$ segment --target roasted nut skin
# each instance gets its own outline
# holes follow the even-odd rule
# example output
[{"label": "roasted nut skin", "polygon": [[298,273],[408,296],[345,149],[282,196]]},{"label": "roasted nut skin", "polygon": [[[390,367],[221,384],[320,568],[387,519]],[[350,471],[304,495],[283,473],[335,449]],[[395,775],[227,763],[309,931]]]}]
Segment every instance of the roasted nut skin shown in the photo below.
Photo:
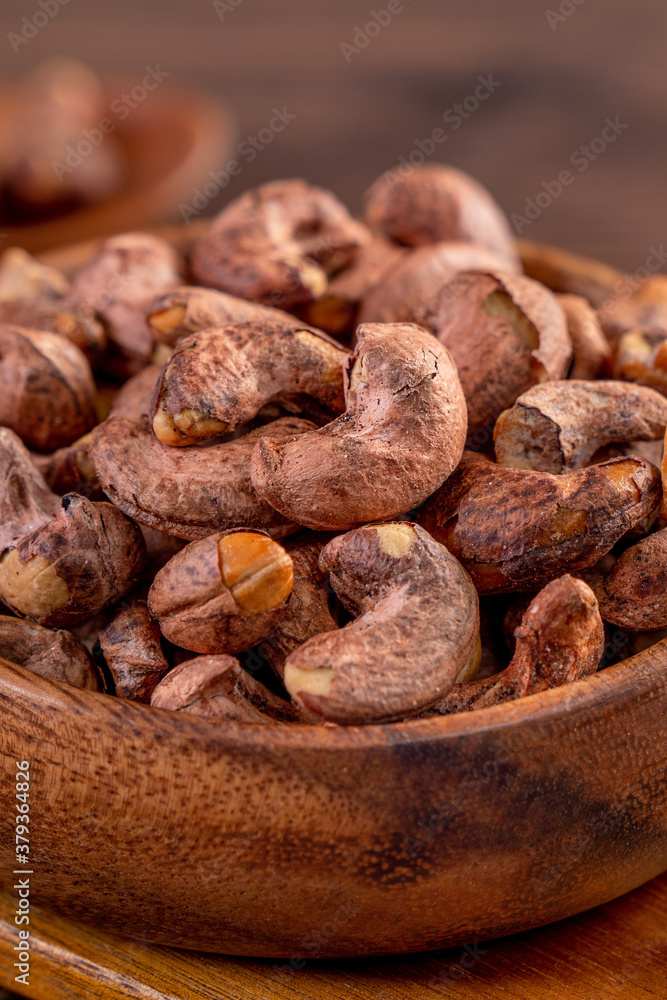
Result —
[{"label": "roasted nut skin", "polygon": [[349,261],[357,247],[371,237],[366,228],[351,217],[343,205],[329,192],[295,179],[268,183],[245,193],[226,207],[214,220],[208,233],[197,242],[191,256],[191,267],[197,282],[243,298],[288,310],[297,305],[313,301],[326,289],[328,273],[335,267],[339,269]]},{"label": "roasted nut skin", "polygon": [[198,448],[177,449],[163,444],[152,434],[147,419],[136,421],[111,416],[93,432],[92,460],[108,497],[126,514],[139,523],[188,540],[202,538],[222,529],[251,525],[279,538],[297,530],[297,525],[274,509],[254,490],[250,475],[250,460],[254,446],[263,437],[282,443],[316,428],[311,422],[293,418],[282,418],[232,441]]},{"label": "roasted nut skin", "polygon": [[465,241],[485,247],[503,256],[507,262],[517,263],[517,252],[508,221],[499,207],[486,189],[470,176],[454,168],[439,164],[427,164],[413,169],[404,177],[396,171],[388,171],[374,183],[365,196],[365,219],[370,228],[399,243],[414,246],[448,240]]},{"label": "roasted nut skin", "polygon": [[608,622],[635,631],[650,631],[667,628],[667,528],[656,532],[641,540],[623,552],[606,575],[592,586],[600,603],[601,616]]},{"label": "roasted nut skin", "polygon": [[24,620],[7,616],[0,616],[0,656],[37,675],[76,687],[95,691],[99,690],[99,682],[88,653],[78,640],[69,632],[63,630],[53,631]]},{"label": "roasted nut skin", "polygon": [[616,347],[614,365],[614,377],[623,380],[652,388],[667,397],[667,330],[654,333],[638,330],[632,330],[620,336]]},{"label": "roasted nut skin", "polygon": [[428,714],[443,714],[483,708],[550,689],[590,675],[598,669],[605,645],[604,629],[595,595],[587,584],[566,574],[549,583],[533,598],[514,632],[516,646],[510,665],[498,675],[457,685]]},{"label": "roasted nut skin", "polygon": [[0,303],[4,304],[19,300],[45,302],[56,302],[70,293],[71,286],[64,273],[58,268],[43,264],[21,247],[10,247],[0,255]]},{"label": "roasted nut skin", "polygon": [[369,291],[361,303],[358,319],[358,323],[377,322],[412,322],[423,323],[429,307],[440,290],[462,272],[473,270],[502,270],[509,267],[508,263],[499,255],[483,247],[469,243],[453,242],[445,242],[421,246],[404,254]]},{"label": "roasted nut skin", "polygon": [[92,500],[103,500],[102,490],[90,457],[93,436],[89,433],[73,443],[48,455],[33,453],[32,460],[43,476],[49,488],[61,496],[73,491]]},{"label": "roasted nut skin", "polygon": [[[141,573],[145,560],[145,546],[139,528],[111,504],[91,502],[75,493],[62,497],[60,513],[51,521],[22,538],[0,557],[0,598],[18,614],[49,627],[69,627],[84,623],[100,611],[121,599],[132,587]],[[32,580],[31,567],[40,571],[38,577]]]},{"label": "roasted nut skin", "polygon": [[170,668],[163,653],[160,641],[160,630],[150,614],[146,602],[135,598],[119,609],[111,621],[99,634],[100,647],[107,666],[112,676],[117,696],[146,703],[150,702],[152,692]]},{"label": "roasted nut skin", "polygon": [[89,364],[78,348],[64,338],[54,334],[27,330],[9,325],[0,325],[0,424],[14,430],[28,447],[41,451],[52,451],[71,443],[92,429],[96,421],[95,406],[95,389]]},{"label": "roasted nut skin", "polygon": [[285,516],[315,530],[346,530],[370,521],[394,518],[424,501],[452,472],[461,457],[466,429],[465,404],[456,369],[447,351],[426,331],[413,324],[366,324],[357,330],[357,345],[349,360],[345,377],[346,412],[328,425],[281,446],[266,439],[259,441],[252,455],[251,475],[256,491]]},{"label": "roasted nut skin", "polygon": [[109,412],[109,416],[123,417],[134,420],[139,420],[143,417],[148,417],[151,412],[153,398],[157,384],[164,370],[164,365],[150,364],[126,381],[113,398]]},{"label": "roasted nut skin", "polygon": [[155,689],[151,699],[151,705],[156,708],[186,712],[214,719],[271,724],[283,722],[310,722],[298,708],[274,694],[244,671],[236,659],[228,655],[208,655],[189,660],[172,669]]},{"label": "roasted nut skin", "polygon": [[[250,528],[215,533],[201,540],[192,542],[170,560],[157,574],[149,592],[148,603],[151,613],[159,622],[163,635],[173,643],[186,649],[203,654],[240,652],[258,643],[274,630],[284,612],[293,581],[292,561],[285,551],[265,533]],[[236,594],[225,569],[224,547],[229,545],[230,538],[241,547],[241,557],[243,561],[243,546],[248,544],[247,569],[251,585],[256,573],[257,587],[252,589],[250,605],[244,605]],[[267,571],[272,574],[269,588],[264,587],[264,575]]]},{"label": "roasted nut skin", "polygon": [[658,470],[652,465],[635,458],[621,458],[561,476],[501,467],[473,453],[466,452],[457,471],[422,508],[417,521],[460,559],[481,594],[536,590],[565,571],[573,573],[593,565],[631,528],[657,507],[661,494]]},{"label": "roasted nut skin", "polygon": [[23,536],[37,529],[57,515],[60,508],[60,500],[50,489],[33,462],[30,454],[18,436],[10,428],[0,427],[0,553],[13,544]]},{"label": "roasted nut skin", "polygon": [[336,629],[340,623],[335,604],[332,611],[327,571],[319,565],[319,557],[323,547],[331,539],[331,535],[305,531],[283,544],[292,559],[294,568],[294,584],[285,612],[276,629],[261,644],[260,651],[277,675],[282,681],[285,662],[288,656],[313,636]]},{"label": "roasted nut skin", "polygon": [[589,463],[598,449],[608,444],[663,438],[667,424],[667,400],[658,393],[646,387],[611,381],[566,380],[544,383],[533,387],[518,397],[514,406],[500,415],[493,431],[498,464],[559,474],[581,468]]},{"label": "roasted nut skin", "polygon": [[320,566],[329,570],[332,587],[348,610],[358,618],[341,629],[315,636],[290,655],[285,663],[284,682],[290,696],[309,711],[337,723],[350,725],[384,721],[414,715],[433,704],[449,690],[479,647],[479,611],[477,595],[470,579],[455,558],[418,526],[403,522],[378,525],[368,525],[331,540],[320,555]]},{"label": "roasted nut skin", "polygon": [[519,395],[537,382],[562,378],[568,370],[572,355],[571,343],[562,310],[551,291],[523,276],[500,272],[467,272],[461,274],[440,290],[427,312],[425,324],[435,332],[438,339],[451,353],[457,366],[468,407],[469,433],[493,424],[500,412],[512,405]]},{"label": "roasted nut skin", "polygon": [[612,353],[610,345],[602,330],[600,323],[594,309],[583,297],[575,295],[559,294],[557,299],[565,315],[573,350],[573,361],[569,376],[573,379],[582,379],[609,378],[612,370]]},{"label": "roasted nut skin", "polygon": [[157,386],[153,410],[153,428],[157,437],[166,444],[180,446],[232,431],[255,417],[264,404],[272,401],[287,402],[302,394],[316,399],[334,415],[343,409],[343,365],[349,355],[341,347],[325,335],[312,330],[275,324],[239,323],[194,334],[179,343]]}]

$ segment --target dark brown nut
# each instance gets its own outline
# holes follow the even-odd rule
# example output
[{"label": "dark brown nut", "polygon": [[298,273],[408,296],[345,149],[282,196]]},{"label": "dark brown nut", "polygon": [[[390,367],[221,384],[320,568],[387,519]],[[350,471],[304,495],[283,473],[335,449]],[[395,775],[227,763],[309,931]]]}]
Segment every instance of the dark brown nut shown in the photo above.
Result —
[{"label": "dark brown nut", "polygon": [[600,603],[601,614],[605,621],[636,631],[648,631],[667,628],[667,529],[663,529],[643,539],[623,552],[606,575],[592,586]]},{"label": "dark brown nut", "polygon": [[413,715],[428,707],[449,691],[472,658],[479,662],[479,611],[477,594],[467,574],[447,550],[417,526],[404,521],[378,525],[368,525],[333,539],[322,551],[319,564],[330,573],[331,585],[349,612],[359,617],[343,628],[313,637],[289,656],[284,667],[284,683],[292,698],[306,710],[336,723],[350,725],[387,721]]},{"label": "dark brown nut", "polygon": [[172,348],[182,339],[206,329],[224,327],[232,323],[249,322],[292,327],[296,326],[294,317],[280,310],[249,301],[211,288],[184,286],[163,295],[148,308],[147,319],[158,343]]},{"label": "dark brown nut", "polygon": [[554,295],[542,286],[523,276],[499,272],[469,272],[461,274],[439,291],[430,308],[425,323],[433,329],[441,343],[451,352],[458,369],[468,408],[469,433],[492,426],[501,411],[511,406],[519,395],[536,382],[564,378],[571,360],[572,349],[563,313]]},{"label": "dark brown nut", "polygon": [[76,687],[95,691],[99,690],[99,681],[87,651],[71,633],[63,630],[54,631],[21,619],[7,616],[0,616],[0,657],[12,662],[37,675]]},{"label": "dark brown nut", "polygon": [[73,292],[91,306],[105,322],[114,358],[108,358],[108,364],[114,372],[126,377],[135,374],[151,360],[154,344],[154,336],[146,321],[145,311],[158,295],[179,284],[182,263],[176,251],[165,241],[145,233],[127,233],[106,239],[91,260],[78,271],[73,279]]},{"label": "dark brown nut", "polygon": [[294,576],[293,588],[285,612],[276,630],[261,643],[260,651],[278,677],[282,680],[285,662],[289,655],[313,636],[337,629],[339,624],[338,608],[331,599],[332,594],[328,585],[328,574],[319,564],[319,557],[322,549],[332,536],[305,531],[284,543],[284,547],[292,559]]},{"label": "dark brown nut", "polygon": [[325,291],[329,274],[344,267],[370,235],[364,226],[352,218],[342,204],[328,191],[312,186],[300,179],[272,182],[245,193],[226,207],[214,220],[207,234],[196,243],[191,258],[192,270],[197,282],[243,298],[288,310],[295,306],[313,301]]},{"label": "dark brown nut", "polygon": [[213,719],[270,724],[285,722],[305,722],[310,720],[293,705],[273,693],[245,672],[234,657],[227,655],[208,655],[189,660],[172,669],[154,690],[151,700],[152,707],[174,711],[181,711]]},{"label": "dark brown nut", "polygon": [[109,415],[134,420],[139,420],[144,417],[148,418],[151,412],[153,396],[164,369],[164,365],[151,364],[125,382],[112,400]]},{"label": "dark brown nut", "polygon": [[0,599],[17,614],[50,627],[69,627],[84,623],[100,611],[120,600],[135,585],[145,563],[145,546],[139,528],[111,504],[92,502],[74,493],[61,499],[61,510],[57,517],[25,536],[0,556]]},{"label": "dark brown nut", "polygon": [[596,309],[602,308],[607,301],[615,295],[617,289],[624,281],[624,274],[619,270],[590,258],[579,256],[547,245],[521,240],[518,244],[525,274],[557,293],[571,294],[583,297]]},{"label": "dark brown nut", "polygon": [[163,635],[177,646],[199,653],[237,653],[257,644],[274,630],[283,614],[292,588],[293,570],[291,558],[279,544],[261,531],[239,529],[215,534],[189,544],[158,572],[149,593],[148,602],[151,613],[159,622]]},{"label": "dark brown nut", "polygon": [[89,431],[96,424],[95,389],[89,364],[83,354],[62,336],[0,324],[0,424],[14,430],[28,447],[41,451],[51,451],[71,443]]},{"label": "dark brown nut", "polygon": [[135,598],[118,611],[106,627],[99,632],[99,640],[101,651],[114,683],[115,692],[118,697],[148,703],[155,688],[170,668],[162,650],[160,639],[160,630],[150,614],[146,602]]},{"label": "dark brown nut", "polygon": [[8,428],[0,427],[0,553],[17,542],[21,537],[35,530],[57,516],[60,506],[60,500],[50,489],[33,462],[30,454],[16,434]]},{"label": "dark brown nut", "polygon": [[41,263],[21,247],[11,247],[0,254],[0,304],[16,301],[25,301],[56,302],[70,293],[70,284],[64,273],[57,268]]},{"label": "dark brown nut", "polygon": [[595,311],[583,297],[575,295],[558,294],[557,299],[564,312],[573,349],[573,363],[568,376],[573,379],[584,379],[609,378],[612,370],[612,353],[610,344],[603,332]]},{"label": "dark brown nut", "polygon": [[152,434],[147,420],[134,421],[118,417],[111,417],[93,431],[92,460],[106,495],[126,514],[139,523],[187,540],[200,539],[220,530],[248,525],[262,529],[273,537],[282,537],[297,530],[297,525],[279,513],[257,493],[251,482],[250,465],[252,450],[261,438],[284,442],[315,429],[315,424],[295,418],[282,418],[232,441],[201,447],[178,449],[163,444]]},{"label": "dark brown nut", "polygon": [[501,414],[497,421],[494,432],[496,456],[500,465],[558,474],[582,468],[590,463],[595,453],[606,444],[663,439],[667,425],[667,399],[649,388],[611,381],[568,380],[543,383],[533,387],[518,397],[514,406]]},{"label": "dark brown nut", "polygon": [[90,499],[103,500],[101,486],[90,457],[90,452],[93,436],[89,433],[70,445],[57,450],[49,455],[32,454],[32,460],[50,489],[56,494],[62,496],[68,493],[75,492]]},{"label": "dark brown nut", "polygon": [[346,530],[371,521],[394,518],[424,501],[455,469],[462,454],[466,429],[465,403],[455,367],[448,352],[426,331],[413,324],[367,324],[359,328],[356,350],[350,357],[345,378],[346,413],[325,426],[279,446],[265,438],[256,445],[251,462],[252,481],[258,493],[285,516],[315,530]]},{"label": "dark brown nut", "polygon": [[637,329],[621,335],[617,346],[613,372],[615,378],[650,387],[667,397],[667,334],[652,336]]},{"label": "dark brown nut", "polygon": [[[295,310],[300,317],[314,326],[338,338],[347,337],[352,333],[356,325],[360,305],[398,261],[402,260],[407,254],[406,250],[383,239],[376,238],[360,247],[354,260],[342,271],[333,277],[323,295],[312,303]],[[399,318],[411,320],[412,316]]]},{"label": "dark brown nut", "polygon": [[154,406],[153,429],[157,438],[167,445],[181,446],[233,431],[255,417],[265,403],[293,399],[301,394],[315,399],[335,415],[344,409],[343,384],[343,366],[349,354],[324,334],[308,329],[273,324],[239,323],[194,334],[182,341],[175,350],[158,384]]},{"label": "dark brown nut", "polygon": [[595,595],[587,584],[566,574],[549,583],[533,598],[514,633],[516,644],[511,662],[507,668],[496,676],[455,686],[428,714],[444,714],[484,708],[567,684],[596,672],[603,654],[605,643],[604,629]]},{"label": "dark brown nut", "polygon": [[466,452],[458,469],[422,509],[417,521],[461,561],[481,594],[536,590],[565,572],[575,573],[593,565],[631,528],[656,508],[661,498],[660,475],[653,465],[634,458],[622,458],[560,476],[499,466],[474,453]]},{"label": "dark brown nut", "polygon": [[405,177],[397,170],[390,171],[381,176],[367,192],[365,200],[365,219],[371,230],[402,244],[416,246],[444,241],[462,241],[483,246],[501,255],[509,266],[517,265],[518,261],[516,247],[507,218],[488,191],[470,176],[452,167],[431,163],[412,169]]},{"label": "dark brown nut", "polygon": [[598,317],[607,336],[614,346],[627,331],[637,331],[659,339],[667,338],[667,275],[655,275],[638,284],[637,279],[631,276],[622,277],[616,284],[613,294],[599,307]]},{"label": "dark brown nut", "polygon": [[358,322],[415,322],[422,323],[430,305],[440,290],[462,272],[472,270],[501,270],[508,267],[506,261],[499,255],[483,247],[468,243],[447,242],[423,246],[404,254],[400,260],[392,266],[378,283],[370,290],[361,303]]}]

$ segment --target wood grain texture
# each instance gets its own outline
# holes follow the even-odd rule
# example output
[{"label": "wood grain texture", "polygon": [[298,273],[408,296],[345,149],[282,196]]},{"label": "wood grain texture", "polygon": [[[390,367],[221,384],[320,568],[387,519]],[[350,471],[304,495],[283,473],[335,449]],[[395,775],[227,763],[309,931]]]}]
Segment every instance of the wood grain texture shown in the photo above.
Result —
[{"label": "wood grain texture", "polygon": [[335,1000],[351,996],[363,1000],[424,1000],[440,997],[470,1000],[663,1000],[667,978],[667,874],[617,901],[546,928],[471,946],[406,957],[327,962],[310,958],[292,963],[229,958],[146,945],[94,930],[33,909],[30,939],[34,947],[29,988],[15,985],[10,956],[15,938],[12,900],[0,895],[0,984],[20,989],[21,995],[37,1000],[142,998],[149,1000]]},{"label": "wood grain texture", "polygon": [[[60,686],[0,662],[0,756],[7,774],[19,759],[31,764],[31,860],[39,873],[39,902],[44,908],[152,941],[225,953],[287,957],[317,951],[323,956],[349,956],[422,950],[505,934],[560,919],[622,894],[667,869],[667,776],[664,719],[667,706],[667,642],[582,682],[469,715],[358,729],[217,724]],[[0,819],[1,887],[10,885],[12,814],[6,811]]]}]

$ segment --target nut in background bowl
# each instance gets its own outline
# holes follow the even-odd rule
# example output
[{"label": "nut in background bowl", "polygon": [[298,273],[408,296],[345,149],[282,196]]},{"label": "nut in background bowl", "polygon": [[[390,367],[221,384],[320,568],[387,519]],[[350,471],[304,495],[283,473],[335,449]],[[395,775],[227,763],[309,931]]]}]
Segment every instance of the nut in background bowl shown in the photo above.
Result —
[{"label": "nut in background bowl", "polygon": [[[197,90],[169,80],[162,83],[122,119],[110,111],[109,116],[115,126],[112,134],[121,147],[126,166],[123,184],[113,197],[46,220],[22,225],[0,224],[2,239],[0,247],[21,246],[34,253],[69,243],[139,228],[175,217],[180,201],[191,203],[194,189],[208,179],[209,171],[214,170],[228,158],[237,131],[233,115],[218,99]],[[137,77],[103,77],[104,90],[109,107],[122,94],[137,86]],[[0,88],[0,129],[4,118],[3,110],[12,100],[13,88],[7,84]]]}]

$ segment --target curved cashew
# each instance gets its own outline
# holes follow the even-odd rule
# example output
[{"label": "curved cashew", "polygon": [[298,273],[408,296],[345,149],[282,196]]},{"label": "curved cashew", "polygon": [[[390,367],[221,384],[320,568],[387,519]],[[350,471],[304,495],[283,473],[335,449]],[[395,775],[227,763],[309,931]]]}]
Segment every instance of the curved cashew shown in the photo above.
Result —
[{"label": "curved cashew", "polygon": [[507,218],[490,194],[481,184],[468,175],[452,167],[433,163],[414,168],[405,177],[395,170],[383,174],[371,187],[365,197],[365,219],[371,229],[399,243],[411,246],[457,240],[479,245],[500,254],[510,266],[518,264],[516,247]]},{"label": "curved cashew", "polygon": [[492,425],[500,412],[513,404],[519,395],[537,382],[562,378],[567,372],[573,354],[563,312],[553,294],[541,285],[521,275],[490,271],[462,273],[442,289],[431,305],[426,320],[442,344],[450,350],[458,369],[468,408],[469,434]]},{"label": "curved cashew", "polygon": [[636,329],[621,335],[617,345],[613,376],[622,380],[650,387],[667,397],[667,331],[653,334]]},{"label": "curved cashew", "polygon": [[602,616],[608,622],[636,631],[649,631],[667,628],[667,529],[663,529],[632,545],[622,553],[607,574],[593,585],[599,603]]},{"label": "curved cashew", "polygon": [[286,516],[312,529],[345,530],[370,521],[389,519],[407,511],[424,501],[452,472],[461,458],[466,428],[464,399],[454,364],[449,355],[428,332],[412,324],[368,324],[359,328],[356,349],[350,358],[345,384],[346,412],[331,423],[280,446],[264,438],[254,449],[251,468],[253,486],[269,503]]},{"label": "curved cashew", "polygon": [[95,691],[99,690],[99,681],[87,651],[71,633],[63,630],[54,631],[21,619],[0,615],[0,656],[37,675],[76,687]]},{"label": "curved cashew", "polygon": [[484,708],[572,682],[596,672],[603,654],[605,642],[604,628],[595,595],[587,584],[566,574],[549,583],[533,598],[514,632],[516,643],[515,651],[509,666],[496,676],[457,685],[426,714],[444,714]]},{"label": "curved cashew", "polygon": [[175,644],[198,653],[236,653],[250,648],[272,632],[285,612],[286,602],[291,592],[293,580],[292,560],[282,547],[262,532],[251,529],[238,529],[214,534],[191,543],[178,553],[158,572],[150,589],[148,599],[150,611],[159,622],[163,635]]},{"label": "curved cashew", "polygon": [[70,445],[57,450],[49,455],[31,454],[32,461],[42,475],[49,488],[60,496],[73,492],[94,500],[103,500],[102,490],[90,457],[92,434],[88,433]]},{"label": "curved cashew", "polygon": [[307,184],[301,180],[288,180],[269,183],[245,193],[225,208],[214,220],[208,233],[197,242],[192,252],[191,265],[196,280],[202,284],[248,299],[285,309],[314,300],[326,290],[329,274],[345,265],[359,246],[370,238],[364,226],[352,218],[344,207],[330,192]]},{"label": "curved cashew", "polygon": [[0,552],[15,544],[19,538],[35,530],[56,516],[60,508],[60,499],[50,489],[33,462],[30,454],[18,436],[10,428],[0,427]]},{"label": "curved cashew", "polygon": [[455,558],[418,526],[404,522],[365,526],[333,539],[321,553],[320,564],[330,572],[331,584],[348,610],[359,617],[342,629],[315,636],[290,655],[285,664],[284,683],[292,698],[312,713],[345,725],[387,721],[417,714],[450,690],[471,659],[479,657],[479,611],[477,594],[469,578]]},{"label": "curved cashew", "polygon": [[520,395],[512,408],[502,413],[497,421],[494,432],[496,456],[500,465],[559,474],[584,467],[598,450],[608,444],[661,439],[667,427],[667,399],[649,388],[611,381],[568,380],[539,384]]},{"label": "curved cashew", "polygon": [[105,663],[113,681],[114,693],[119,697],[149,703],[153,691],[170,668],[162,650],[158,625],[152,618],[145,600],[134,599],[120,608],[108,624],[100,631],[98,640]]},{"label": "curved cashew", "polygon": [[147,420],[137,421],[111,416],[93,432],[92,461],[107,496],[126,514],[139,523],[188,540],[203,538],[219,530],[249,525],[265,530],[274,537],[282,537],[296,530],[296,524],[280,514],[255,491],[250,478],[250,461],[253,448],[263,437],[278,442],[285,442],[314,429],[314,423],[294,418],[282,418],[234,440],[205,447],[181,449],[162,444],[151,432]]},{"label": "curved cashew", "polygon": [[609,378],[612,368],[612,353],[610,345],[602,330],[599,320],[592,306],[581,296],[558,293],[557,298],[565,315],[573,350],[573,363],[569,375],[573,379]]},{"label": "curved cashew", "polygon": [[232,431],[253,418],[265,403],[275,400],[288,401],[301,394],[311,397],[335,414],[343,409],[343,364],[349,355],[325,335],[312,330],[273,324],[239,323],[194,334],[180,342],[165,369],[157,388],[152,427],[158,439],[167,445],[182,446]]},{"label": "curved cashew", "polygon": [[661,493],[659,473],[655,466],[635,458],[620,458],[560,476],[499,466],[467,451],[457,471],[423,507],[417,521],[461,561],[481,594],[536,590],[564,572],[577,572],[594,564],[630,529],[658,506]]}]

